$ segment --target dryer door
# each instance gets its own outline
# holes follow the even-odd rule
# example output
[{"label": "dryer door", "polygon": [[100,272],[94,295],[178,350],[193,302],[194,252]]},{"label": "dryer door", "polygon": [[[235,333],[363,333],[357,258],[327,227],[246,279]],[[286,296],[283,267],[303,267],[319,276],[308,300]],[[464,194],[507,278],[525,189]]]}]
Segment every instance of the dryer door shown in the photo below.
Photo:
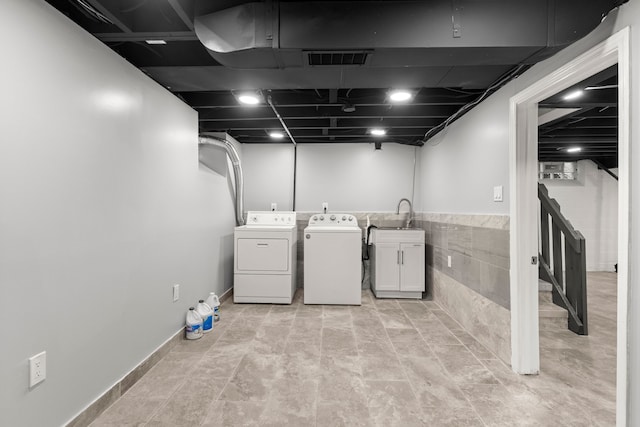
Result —
[{"label": "dryer door", "polygon": [[288,272],[290,268],[289,261],[289,243],[288,239],[280,238],[237,238],[236,268],[238,272],[279,272],[284,273]]}]

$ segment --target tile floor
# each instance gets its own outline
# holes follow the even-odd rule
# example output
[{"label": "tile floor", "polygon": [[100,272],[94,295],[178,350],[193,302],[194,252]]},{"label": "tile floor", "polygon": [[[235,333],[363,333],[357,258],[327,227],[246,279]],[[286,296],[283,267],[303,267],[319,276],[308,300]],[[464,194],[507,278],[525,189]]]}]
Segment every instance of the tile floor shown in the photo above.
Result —
[{"label": "tile floor", "polygon": [[606,426],[615,424],[615,273],[589,274],[590,337],[581,337],[563,329],[549,328],[541,331],[541,374],[537,376],[518,376],[468,334],[433,301],[376,300],[365,290],[361,307],[327,306],[304,306],[300,290],[293,305],[236,305],[229,301],[221,306],[222,319],[213,331],[198,341],[182,341],[128,392],[93,422],[92,426],[475,426]]}]

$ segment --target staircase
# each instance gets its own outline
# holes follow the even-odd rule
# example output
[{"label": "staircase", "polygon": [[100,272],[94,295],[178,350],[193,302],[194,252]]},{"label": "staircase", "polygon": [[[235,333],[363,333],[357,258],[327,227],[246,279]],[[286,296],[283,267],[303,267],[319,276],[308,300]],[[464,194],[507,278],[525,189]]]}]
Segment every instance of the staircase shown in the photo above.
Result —
[{"label": "staircase", "polygon": [[552,298],[551,284],[540,279],[539,284],[539,330],[558,330],[567,329],[568,321],[568,314],[567,310],[553,303]]},{"label": "staircase", "polygon": [[547,189],[543,184],[539,184],[538,189],[541,216],[540,221],[540,227],[541,235],[539,261],[539,278],[551,286],[551,294],[541,292],[540,310],[544,309],[544,319],[552,323],[557,321],[549,303],[563,309],[568,316],[564,327],[568,327],[572,331],[580,335],[588,335],[587,314],[586,262],[586,251],[585,240],[581,233],[575,229],[560,211],[560,207],[556,200],[550,198]]}]

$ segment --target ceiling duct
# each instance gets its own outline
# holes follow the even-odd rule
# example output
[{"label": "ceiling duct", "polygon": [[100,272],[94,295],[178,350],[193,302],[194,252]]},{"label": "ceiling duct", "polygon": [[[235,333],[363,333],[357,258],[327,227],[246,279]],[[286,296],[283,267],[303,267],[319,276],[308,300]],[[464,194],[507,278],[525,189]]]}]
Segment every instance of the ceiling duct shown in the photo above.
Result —
[{"label": "ceiling duct", "polygon": [[246,3],[195,18],[195,31],[199,39],[219,64],[236,69],[286,69],[322,65],[345,66],[362,65],[373,68],[400,67],[499,65],[522,63],[531,64],[546,58],[590,32],[617,3],[612,0],[572,0],[536,2],[528,0],[434,0],[427,1],[336,1],[288,2],[271,1]]}]

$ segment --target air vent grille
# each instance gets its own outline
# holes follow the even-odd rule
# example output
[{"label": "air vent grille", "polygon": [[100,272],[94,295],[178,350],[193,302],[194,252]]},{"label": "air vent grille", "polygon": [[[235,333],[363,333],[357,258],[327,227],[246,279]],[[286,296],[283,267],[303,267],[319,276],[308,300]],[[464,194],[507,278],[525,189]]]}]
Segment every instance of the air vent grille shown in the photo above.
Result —
[{"label": "air vent grille", "polygon": [[370,52],[356,51],[350,51],[338,52],[332,51],[334,52],[308,52],[308,65],[313,66],[360,66],[365,65]]}]

